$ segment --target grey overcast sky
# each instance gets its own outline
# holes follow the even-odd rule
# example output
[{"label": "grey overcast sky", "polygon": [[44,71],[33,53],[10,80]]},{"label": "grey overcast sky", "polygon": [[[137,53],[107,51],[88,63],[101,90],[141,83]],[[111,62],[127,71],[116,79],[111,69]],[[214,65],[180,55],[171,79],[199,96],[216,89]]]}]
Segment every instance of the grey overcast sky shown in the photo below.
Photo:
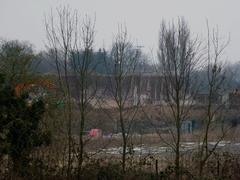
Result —
[{"label": "grey overcast sky", "polygon": [[0,0],[0,37],[6,39],[16,39],[29,41],[34,45],[36,50],[43,50],[45,38],[44,21],[44,15],[49,13],[51,9],[64,5],[69,5],[72,9],[76,9],[83,15],[88,14],[93,17],[96,13],[96,49],[104,45],[107,49],[112,42],[112,38],[117,29],[118,24],[125,23],[132,38],[139,45],[143,45],[145,50],[156,49],[158,38],[158,32],[160,25],[161,19],[170,20],[175,19],[180,16],[184,16],[188,22],[193,33],[202,36],[206,35],[206,20],[207,18],[211,27],[218,26],[222,36],[228,36],[230,33],[231,41],[227,49],[226,54],[229,61],[240,61],[240,45],[240,0]]}]

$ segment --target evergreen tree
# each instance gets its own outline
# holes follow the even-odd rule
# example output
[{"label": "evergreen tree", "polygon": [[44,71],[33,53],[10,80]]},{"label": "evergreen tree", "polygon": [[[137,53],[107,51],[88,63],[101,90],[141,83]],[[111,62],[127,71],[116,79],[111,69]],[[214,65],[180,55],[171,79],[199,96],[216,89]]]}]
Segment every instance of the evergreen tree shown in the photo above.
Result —
[{"label": "evergreen tree", "polygon": [[50,138],[49,133],[42,131],[40,127],[40,123],[43,117],[45,109],[43,100],[40,99],[34,100],[29,103],[30,98],[27,92],[18,96],[16,96],[14,89],[11,85],[6,82],[4,77],[0,74],[0,151],[1,155],[7,154],[11,157],[13,164],[13,170],[16,172],[26,172],[29,162],[29,156],[33,149],[42,145],[49,143]]}]

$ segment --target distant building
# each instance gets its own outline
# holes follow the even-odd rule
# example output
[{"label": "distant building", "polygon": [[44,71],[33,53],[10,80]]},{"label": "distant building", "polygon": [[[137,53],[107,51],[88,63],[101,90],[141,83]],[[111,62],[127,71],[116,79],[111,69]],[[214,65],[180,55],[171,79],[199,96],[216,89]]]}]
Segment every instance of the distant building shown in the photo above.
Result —
[{"label": "distant building", "polygon": [[[167,97],[168,93],[165,85],[164,86],[165,81],[164,77],[159,74],[153,73],[143,73],[141,74],[131,74],[124,77],[122,83],[122,87],[123,89],[122,94],[125,99],[127,99],[127,104],[131,106],[135,106],[139,104],[164,105],[169,101],[171,101],[169,97]],[[116,94],[116,84],[115,77],[110,75],[103,75],[95,74],[88,78],[88,94],[91,95],[95,93],[97,97],[100,97],[104,99],[109,102],[105,104],[111,104],[110,107],[114,107],[114,103],[110,102],[113,94]],[[70,88],[71,94],[74,99],[79,99],[80,88],[78,81],[80,81],[79,76],[68,76],[67,80],[68,79],[70,83]],[[206,105],[209,100],[209,96],[208,92],[200,92],[195,95],[194,99],[192,99],[190,93],[189,94],[186,99],[191,103],[193,102],[197,105]],[[240,96],[238,92],[230,94],[227,98],[231,101],[232,106],[236,106],[240,105]],[[226,97],[219,94],[213,94],[211,101],[214,104],[221,104]]]},{"label": "distant building", "polygon": [[229,93],[228,96],[228,101],[227,103],[229,108],[232,109],[236,109],[240,107],[240,91],[237,89],[233,90],[235,91]]},{"label": "distant building", "polygon": [[[209,96],[208,92],[199,92],[201,93],[197,93],[195,96],[194,101],[195,99],[195,104],[200,105],[205,105],[209,103]],[[211,103],[214,104],[221,104],[223,100],[223,96],[218,94],[213,94],[211,98]]]},{"label": "distant building", "polygon": [[193,120],[185,120],[187,121],[183,121],[181,127],[181,131],[184,133],[193,133],[193,131],[195,127],[195,121]]}]

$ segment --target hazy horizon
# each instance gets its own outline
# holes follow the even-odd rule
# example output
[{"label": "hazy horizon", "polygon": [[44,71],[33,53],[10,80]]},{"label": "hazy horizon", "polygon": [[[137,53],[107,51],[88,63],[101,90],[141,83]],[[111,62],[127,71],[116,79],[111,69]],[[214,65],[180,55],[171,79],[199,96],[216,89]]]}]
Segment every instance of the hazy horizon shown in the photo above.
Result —
[{"label": "hazy horizon", "polygon": [[51,10],[64,5],[68,5],[72,9],[77,9],[82,16],[86,14],[92,17],[96,15],[96,39],[95,48],[99,48],[104,47],[108,49],[112,43],[112,39],[117,30],[118,24],[125,23],[133,41],[138,45],[144,46],[144,51],[148,53],[152,50],[154,54],[157,47],[159,26],[162,20],[171,21],[182,16],[186,19],[194,35],[198,35],[203,39],[206,35],[206,20],[208,19],[211,28],[218,26],[220,34],[227,39],[230,33],[231,40],[226,52],[227,59],[232,62],[239,61],[238,44],[240,41],[240,16],[238,16],[238,9],[240,2],[234,0],[230,1],[222,0],[214,0],[210,1],[204,0],[199,1],[187,0],[177,1],[179,0],[165,0],[158,1],[154,0],[150,1],[144,0],[133,0],[129,1],[125,0],[65,0],[43,0],[39,1],[27,0],[0,0],[1,4],[0,9],[0,20],[1,24],[0,33],[0,38],[12,40],[15,39],[28,41],[34,45],[37,51],[44,50],[44,42],[46,38],[44,24],[44,16],[49,14]]}]

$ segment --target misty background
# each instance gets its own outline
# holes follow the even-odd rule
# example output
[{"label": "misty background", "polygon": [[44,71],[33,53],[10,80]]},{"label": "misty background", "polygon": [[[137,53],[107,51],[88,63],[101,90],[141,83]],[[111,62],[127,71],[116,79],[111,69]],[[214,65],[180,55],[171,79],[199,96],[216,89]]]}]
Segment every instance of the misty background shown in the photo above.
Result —
[{"label": "misty background", "polygon": [[225,57],[228,62],[237,62],[239,58],[238,50],[240,38],[240,21],[239,10],[240,2],[236,0],[227,1],[225,0],[203,0],[199,1],[189,0],[130,0],[124,0],[120,1],[114,0],[45,0],[38,1],[30,0],[0,0],[0,21],[1,25],[0,32],[0,38],[9,40],[16,39],[28,41],[34,45],[36,51],[44,50],[45,46],[45,40],[44,17],[50,13],[51,9],[55,12],[56,8],[67,4],[72,9],[77,9],[82,16],[87,14],[92,17],[96,17],[96,34],[95,47],[96,49],[104,47],[108,49],[111,45],[114,34],[117,30],[118,25],[123,23],[128,27],[128,31],[133,41],[140,46],[144,46],[142,50],[149,54],[156,52],[158,41],[158,33],[161,21],[163,19],[170,21],[182,16],[186,19],[193,33],[201,38],[206,37],[207,28],[206,27],[206,19],[212,27],[218,27],[220,33],[225,40],[230,35],[230,43],[226,50]]}]

